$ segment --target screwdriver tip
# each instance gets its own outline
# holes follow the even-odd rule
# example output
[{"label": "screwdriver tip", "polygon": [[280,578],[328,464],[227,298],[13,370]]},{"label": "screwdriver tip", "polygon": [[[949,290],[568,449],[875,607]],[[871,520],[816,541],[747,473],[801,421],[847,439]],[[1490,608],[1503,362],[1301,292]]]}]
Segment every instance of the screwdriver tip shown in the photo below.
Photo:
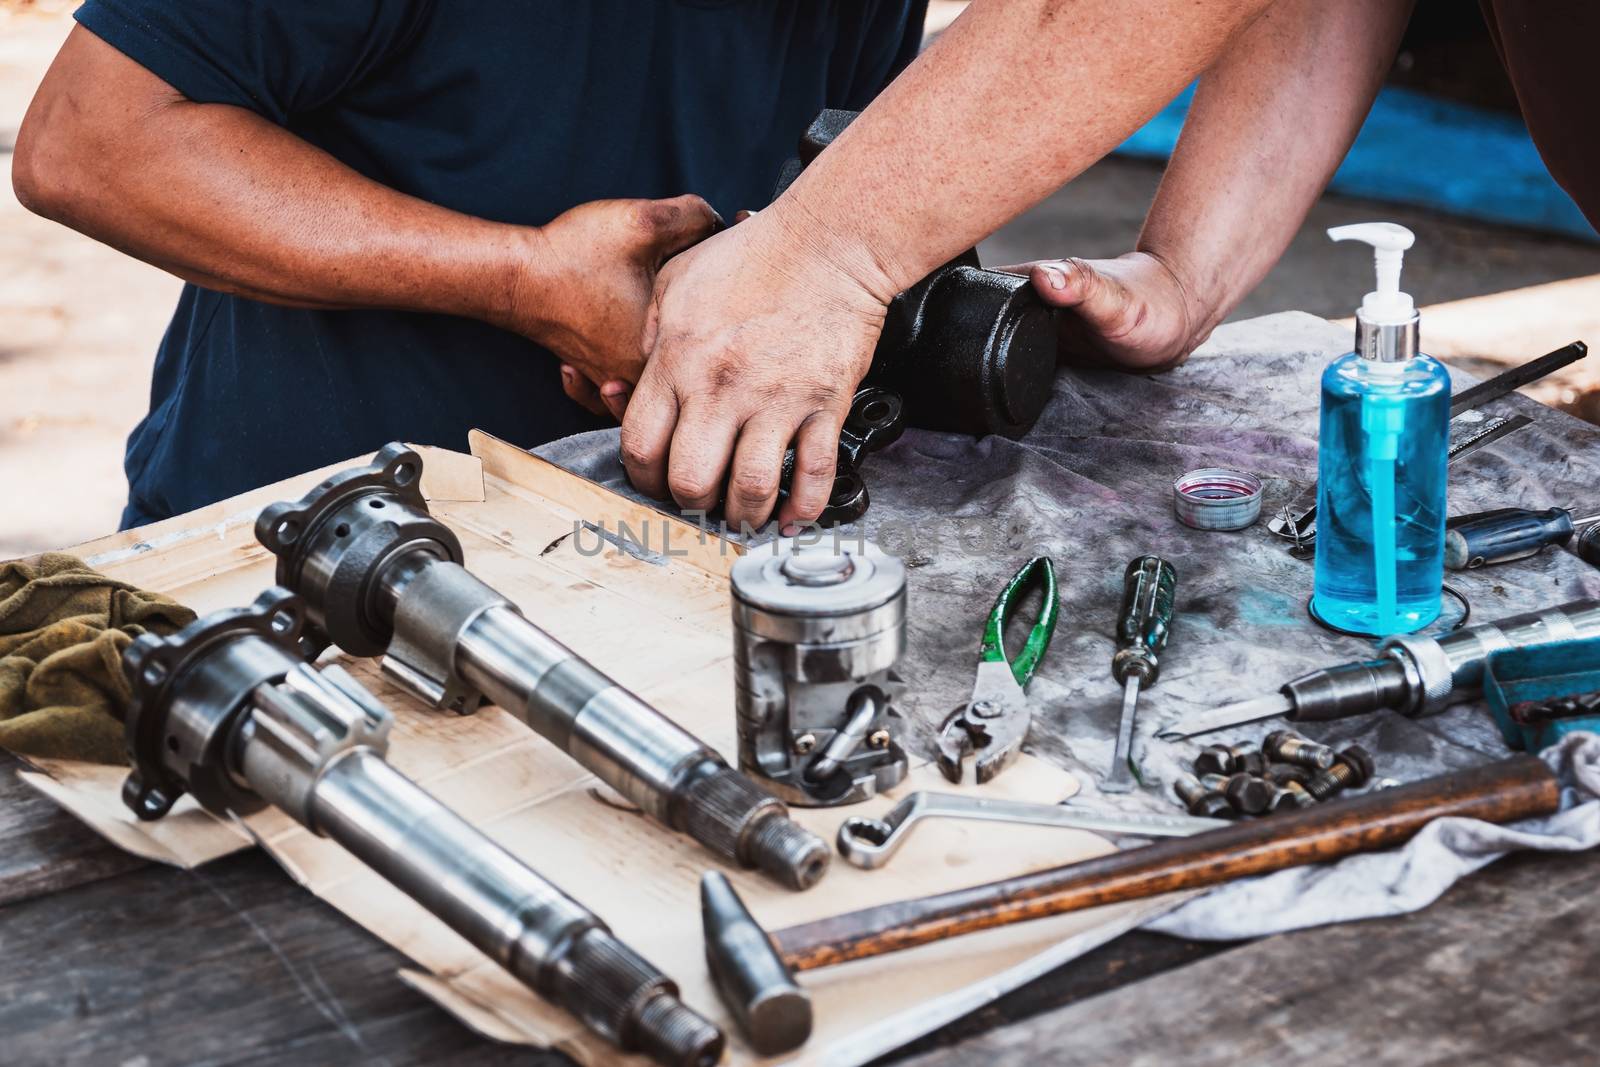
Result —
[{"label": "screwdriver tip", "polygon": [[1294,709],[1288,697],[1280,693],[1273,693],[1265,696],[1237,702],[1209,711],[1181,718],[1158,732],[1158,738],[1169,741],[1181,740],[1217,730],[1262,719],[1286,715]]}]

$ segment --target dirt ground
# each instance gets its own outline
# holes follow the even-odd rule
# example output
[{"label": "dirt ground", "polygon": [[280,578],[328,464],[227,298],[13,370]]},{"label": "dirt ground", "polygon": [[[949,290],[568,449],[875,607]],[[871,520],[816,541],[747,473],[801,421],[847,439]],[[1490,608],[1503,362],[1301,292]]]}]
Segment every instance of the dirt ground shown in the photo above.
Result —
[{"label": "dirt ground", "polygon": [[[113,530],[126,492],[120,465],[125,437],[145,410],[153,355],[180,287],[174,278],[22,210],[10,190],[10,149],[27,102],[70,24],[71,3],[27,4],[0,0],[0,331],[0,559],[72,543]],[[1284,260],[1239,311],[1244,316],[1293,307],[1335,317],[1349,315],[1370,280],[1370,260],[1348,249],[1333,250],[1321,231],[1331,224],[1389,218],[1416,229],[1419,247],[1407,257],[1407,286],[1423,304],[1444,304],[1424,312],[1424,348],[1479,369],[1531,357],[1580,336],[1600,344],[1600,246],[1506,230],[1378,204],[1327,196],[1320,202]],[[1160,176],[1157,169],[1144,164],[1109,159],[983,245],[984,261],[997,264],[1054,255],[1105,256],[1128,250]],[[1588,368],[1542,387],[1539,397],[1587,412],[1588,391],[1600,385],[1600,372]],[[946,21],[961,5],[939,2],[934,15]],[[1531,286],[1541,287],[1485,300],[1484,295]]]}]

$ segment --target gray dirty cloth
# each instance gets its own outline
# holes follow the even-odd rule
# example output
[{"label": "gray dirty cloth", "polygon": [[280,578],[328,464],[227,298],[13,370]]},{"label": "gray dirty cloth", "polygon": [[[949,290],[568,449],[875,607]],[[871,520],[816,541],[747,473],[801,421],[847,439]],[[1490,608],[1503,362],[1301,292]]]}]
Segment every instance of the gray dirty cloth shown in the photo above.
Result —
[{"label": "gray dirty cloth", "polygon": [[1541,754],[1562,779],[1562,810],[1550,817],[1503,826],[1465,818],[1436,819],[1401,849],[1351,856],[1337,863],[1291,869],[1231,884],[1197,898],[1145,925],[1149,929],[1187,938],[1228,940],[1251,938],[1316,925],[1407,913],[1428,906],[1458,879],[1515,850],[1582,851],[1600,844],[1600,735],[1578,732]]},{"label": "gray dirty cloth", "polygon": [[[1305,615],[1313,571],[1266,531],[1264,520],[1315,480],[1319,377],[1329,361],[1352,347],[1351,330],[1303,313],[1290,312],[1225,325],[1183,367],[1155,377],[1063,368],[1044,416],[1025,441],[908,431],[891,447],[867,458],[863,470],[873,503],[859,530],[909,563],[909,599],[906,712],[910,752],[930,759],[936,726],[969,695],[982,623],[1001,585],[1032,553],[1050,554],[1056,561],[1062,608],[1054,639],[1029,689],[1035,715],[1028,750],[1079,775],[1084,803],[1173,811],[1171,783],[1206,743],[1258,742],[1282,721],[1259,722],[1172,744],[1155,738],[1158,728],[1182,714],[1273,691],[1307,670],[1370,656],[1373,642],[1323,631]],[[1488,414],[1532,416],[1535,423],[1451,465],[1450,504],[1452,514],[1505,506],[1594,508],[1600,477],[1600,430],[1519,395],[1486,405]],[[1141,696],[1132,752],[1146,788],[1131,796],[1105,798],[1095,789],[1112,756],[1121,692],[1109,674],[1123,569],[1131,558],[1152,551],[1172,560],[1178,576],[1177,609],[1159,683]],[[1376,756],[1378,775],[1407,782],[1508,754],[1481,702],[1414,720],[1390,712],[1302,728],[1306,735],[1337,747],[1360,742]],[[1534,559],[1447,576],[1472,601],[1473,619],[1488,620],[1600,593],[1600,573],[1564,550],[1549,549]],[[1184,472],[1209,465],[1252,471],[1264,480],[1263,520],[1240,532],[1203,532],[1181,526],[1172,514],[1171,485]],[[556,441],[537,451],[563,467],[631,495],[617,457],[616,429]],[[1207,896],[1223,912],[1226,897],[1252,890],[1242,883]],[[1452,370],[1458,392],[1474,380]]]}]

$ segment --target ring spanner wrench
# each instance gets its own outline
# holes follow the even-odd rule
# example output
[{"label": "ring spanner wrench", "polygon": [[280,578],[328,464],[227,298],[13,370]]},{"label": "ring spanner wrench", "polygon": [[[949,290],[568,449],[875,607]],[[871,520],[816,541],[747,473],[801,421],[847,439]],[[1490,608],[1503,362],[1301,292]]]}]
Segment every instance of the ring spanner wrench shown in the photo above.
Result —
[{"label": "ring spanner wrench", "polygon": [[1152,837],[1180,837],[1232,825],[1226,820],[1191,816],[1148,813],[1105,813],[1053,804],[1043,804],[920,790],[907,796],[880,818],[850,817],[838,830],[837,848],[847,863],[862,869],[882,868],[901,846],[917,823],[932,818],[952,818],[1049,826],[1111,834]]}]

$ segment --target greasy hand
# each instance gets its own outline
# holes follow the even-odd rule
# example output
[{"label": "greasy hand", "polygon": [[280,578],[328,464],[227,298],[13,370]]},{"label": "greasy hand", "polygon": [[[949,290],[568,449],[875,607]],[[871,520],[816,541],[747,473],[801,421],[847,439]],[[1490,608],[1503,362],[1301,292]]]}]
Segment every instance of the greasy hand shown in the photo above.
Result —
[{"label": "greasy hand", "polygon": [[1036,291],[1047,304],[1064,310],[1059,319],[1059,348],[1063,359],[1104,363],[1126,370],[1144,372],[1167,370],[1181,363],[1208,336],[1211,324],[1199,313],[1183,281],[1166,261],[1148,252],[1133,252],[1111,260],[1068,259],[1037,262],[999,269],[1029,276]]},{"label": "greasy hand", "polygon": [[539,228],[525,231],[526,253],[513,279],[508,311],[500,324],[540,343],[561,357],[563,386],[568,396],[599,414],[605,411],[595,383],[638,380],[644,361],[642,338],[657,273],[664,261],[715,232],[722,223],[711,207],[699,196],[687,195],[665,200],[605,200],[581,204]]},{"label": "greasy hand", "polygon": [[730,525],[764,523],[774,508],[784,452],[793,442],[797,457],[790,493],[778,518],[787,528],[817,518],[832,490],[839,434],[857,385],[867,371],[892,293],[880,294],[811,246],[770,209],[724,232],[668,263],[660,272],[646,337],[649,359],[626,408],[621,437],[622,458],[633,486],[657,499],[669,494],[682,508],[712,510],[726,492],[724,514]]}]

